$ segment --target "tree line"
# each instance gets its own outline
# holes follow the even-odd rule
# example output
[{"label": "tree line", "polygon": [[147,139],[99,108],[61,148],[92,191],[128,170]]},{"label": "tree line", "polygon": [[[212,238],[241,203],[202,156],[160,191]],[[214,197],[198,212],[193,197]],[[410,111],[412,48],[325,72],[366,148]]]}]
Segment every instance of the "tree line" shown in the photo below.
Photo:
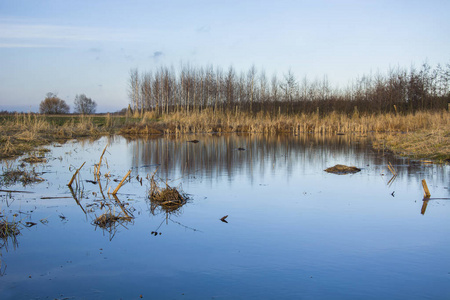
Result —
[{"label": "tree line", "polygon": [[[44,100],[40,104],[39,109],[40,113],[45,114],[66,114],[70,112],[70,108],[68,104],[54,93],[49,92]],[[76,95],[74,102],[74,113],[83,114],[95,114],[97,103],[90,98],[88,98],[85,94]]]},{"label": "tree line", "polygon": [[333,88],[326,76],[321,79],[311,80],[305,77],[299,81],[290,70],[279,79],[275,74],[269,78],[263,70],[258,71],[253,65],[249,70],[238,73],[231,65],[226,71],[219,67],[194,67],[186,63],[177,70],[173,67],[162,66],[154,70],[140,73],[137,68],[130,70],[129,91],[130,109],[135,112],[153,111],[159,113],[200,111],[207,109],[226,111],[239,111],[253,113],[263,112],[271,114],[293,114],[318,112],[322,114],[333,112],[352,114],[356,108],[359,112],[372,113],[409,112],[428,110],[438,110],[447,108],[450,101],[450,63],[443,66],[439,64],[433,68],[425,62],[419,69],[412,67],[408,70],[400,68],[391,69],[385,74],[378,74],[359,77],[344,88]]}]

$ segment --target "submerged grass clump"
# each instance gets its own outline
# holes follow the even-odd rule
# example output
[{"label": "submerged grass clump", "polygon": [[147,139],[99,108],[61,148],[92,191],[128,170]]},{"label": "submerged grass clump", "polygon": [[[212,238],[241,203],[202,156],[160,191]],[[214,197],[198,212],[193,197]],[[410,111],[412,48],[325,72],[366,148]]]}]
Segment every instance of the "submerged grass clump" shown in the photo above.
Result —
[{"label": "submerged grass clump", "polygon": [[0,185],[4,185],[6,186],[15,184],[18,182],[22,183],[23,186],[30,184],[44,181],[44,179],[40,177],[38,173],[36,173],[34,167],[31,171],[23,170],[18,168],[16,169],[9,169],[5,171],[4,172],[1,176],[0,181]]},{"label": "submerged grass clump", "polygon": [[20,223],[18,222],[8,222],[7,218],[4,218],[0,219],[0,239],[2,240],[2,244],[0,245],[0,249],[1,248],[8,245],[8,241],[11,239],[15,248],[18,243],[17,242],[17,236],[20,235]]},{"label": "submerged grass clump", "polygon": [[48,161],[44,158],[46,157],[38,156],[37,156],[32,155],[25,158],[21,160],[23,161],[31,164],[38,163],[44,163]]},{"label": "submerged grass clump", "polygon": [[167,213],[171,213],[176,211],[180,208],[187,203],[188,196],[182,192],[180,187],[172,187],[167,184],[167,182],[162,184],[162,187],[156,182],[154,173],[150,180],[150,185],[149,197],[151,204],[151,212],[154,214],[157,208]]},{"label": "submerged grass clump", "polygon": [[116,224],[116,222],[126,222],[131,221],[131,218],[129,217],[118,215],[115,214],[110,211],[101,215],[95,219],[93,223],[103,229],[108,229],[113,228]]}]

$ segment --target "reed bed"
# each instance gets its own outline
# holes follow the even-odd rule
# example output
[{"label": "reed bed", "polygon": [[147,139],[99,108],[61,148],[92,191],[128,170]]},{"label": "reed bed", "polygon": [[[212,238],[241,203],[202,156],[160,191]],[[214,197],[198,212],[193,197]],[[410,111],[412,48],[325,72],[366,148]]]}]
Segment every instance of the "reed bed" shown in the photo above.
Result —
[{"label": "reed bed", "polygon": [[432,112],[421,112],[402,115],[393,113],[379,114],[366,114],[360,115],[357,111],[351,116],[337,113],[333,113],[323,116],[316,113],[292,115],[272,115],[264,113],[259,113],[255,115],[239,112],[226,112],[218,113],[208,109],[201,112],[192,112],[188,114],[178,112],[162,115],[159,122],[151,121],[155,119],[154,113],[145,113],[140,123],[126,126],[120,132],[124,134],[174,134],[197,133],[226,132],[252,132],[275,133],[321,133],[360,133],[364,134],[370,132],[408,132],[422,130],[445,128],[450,126],[450,117],[448,111]]},{"label": "reed bed", "polygon": [[153,111],[120,117],[108,115],[102,116],[63,116],[49,117],[32,114],[21,114],[1,119],[0,126],[0,159],[14,157],[33,150],[37,147],[56,141],[64,141],[69,139],[87,137],[97,137],[115,132],[129,136],[140,136],[177,135],[196,133],[223,133],[228,132],[266,133],[270,134],[283,133],[299,134],[303,133],[326,134],[343,134],[356,133],[364,135],[371,133],[379,134],[409,133],[394,144],[394,137],[388,139],[384,135],[375,141],[375,145],[381,145],[399,153],[416,153],[414,149],[410,150],[397,148],[407,146],[409,140],[415,143],[424,135],[432,133],[433,139],[428,137],[427,151],[420,155],[428,156],[431,152],[433,157],[441,157],[449,151],[445,147],[447,130],[450,126],[450,113],[446,110],[409,113],[393,113],[375,114],[361,113],[356,109],[350,114],[332,112],[328,114],[312,113],[289,114],[261,112],[252,114],[238,110],[216,110],[212,108],[208,108],[201,110],[191,110],[187,112],[180,108],[177,112],[159,114]]}]

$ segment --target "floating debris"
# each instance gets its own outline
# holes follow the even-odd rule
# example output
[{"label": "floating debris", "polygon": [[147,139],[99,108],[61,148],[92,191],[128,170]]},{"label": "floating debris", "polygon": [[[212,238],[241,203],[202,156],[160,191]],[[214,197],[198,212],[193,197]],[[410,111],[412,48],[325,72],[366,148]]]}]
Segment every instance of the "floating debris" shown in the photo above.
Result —
[{"label": "floating debris", "polygon": [[37,223],[28,221],[26,222],[25,223],[26,228],[27,227],[31,227],[37,225]]},{"label": "floating debris", "polygon": [[228,221],[226,221],[226,218],[229,216],[227,215],[226,215],[219,220],[223,221],[221,222],[228,223]]},{"label": "floating debris", "polygon": [[240,147],[236,149],[240,151],[244,151],[247,149]]},{"label": "floating debris", "polygon": [[340,175],[357,173],[361,171],[362,170],[358,168],[353,166],[347,166],[338,164],[334,166],[326,169],[325,170],[326,172]]}]

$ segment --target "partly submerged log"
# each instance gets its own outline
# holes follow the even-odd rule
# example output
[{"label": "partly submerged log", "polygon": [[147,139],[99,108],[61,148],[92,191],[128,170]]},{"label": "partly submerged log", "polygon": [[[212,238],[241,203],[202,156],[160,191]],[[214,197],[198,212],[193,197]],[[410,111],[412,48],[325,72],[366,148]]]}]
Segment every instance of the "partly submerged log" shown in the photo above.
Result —
[{"label": "partly submerged log", "polygon": [[347,166],[338,164],[332,167],[325,169],[326,172],[330,173],[339,174],[337,175],[351,174],[356,173],[361,171],[362,170],[358,168],[353,166]]}]

